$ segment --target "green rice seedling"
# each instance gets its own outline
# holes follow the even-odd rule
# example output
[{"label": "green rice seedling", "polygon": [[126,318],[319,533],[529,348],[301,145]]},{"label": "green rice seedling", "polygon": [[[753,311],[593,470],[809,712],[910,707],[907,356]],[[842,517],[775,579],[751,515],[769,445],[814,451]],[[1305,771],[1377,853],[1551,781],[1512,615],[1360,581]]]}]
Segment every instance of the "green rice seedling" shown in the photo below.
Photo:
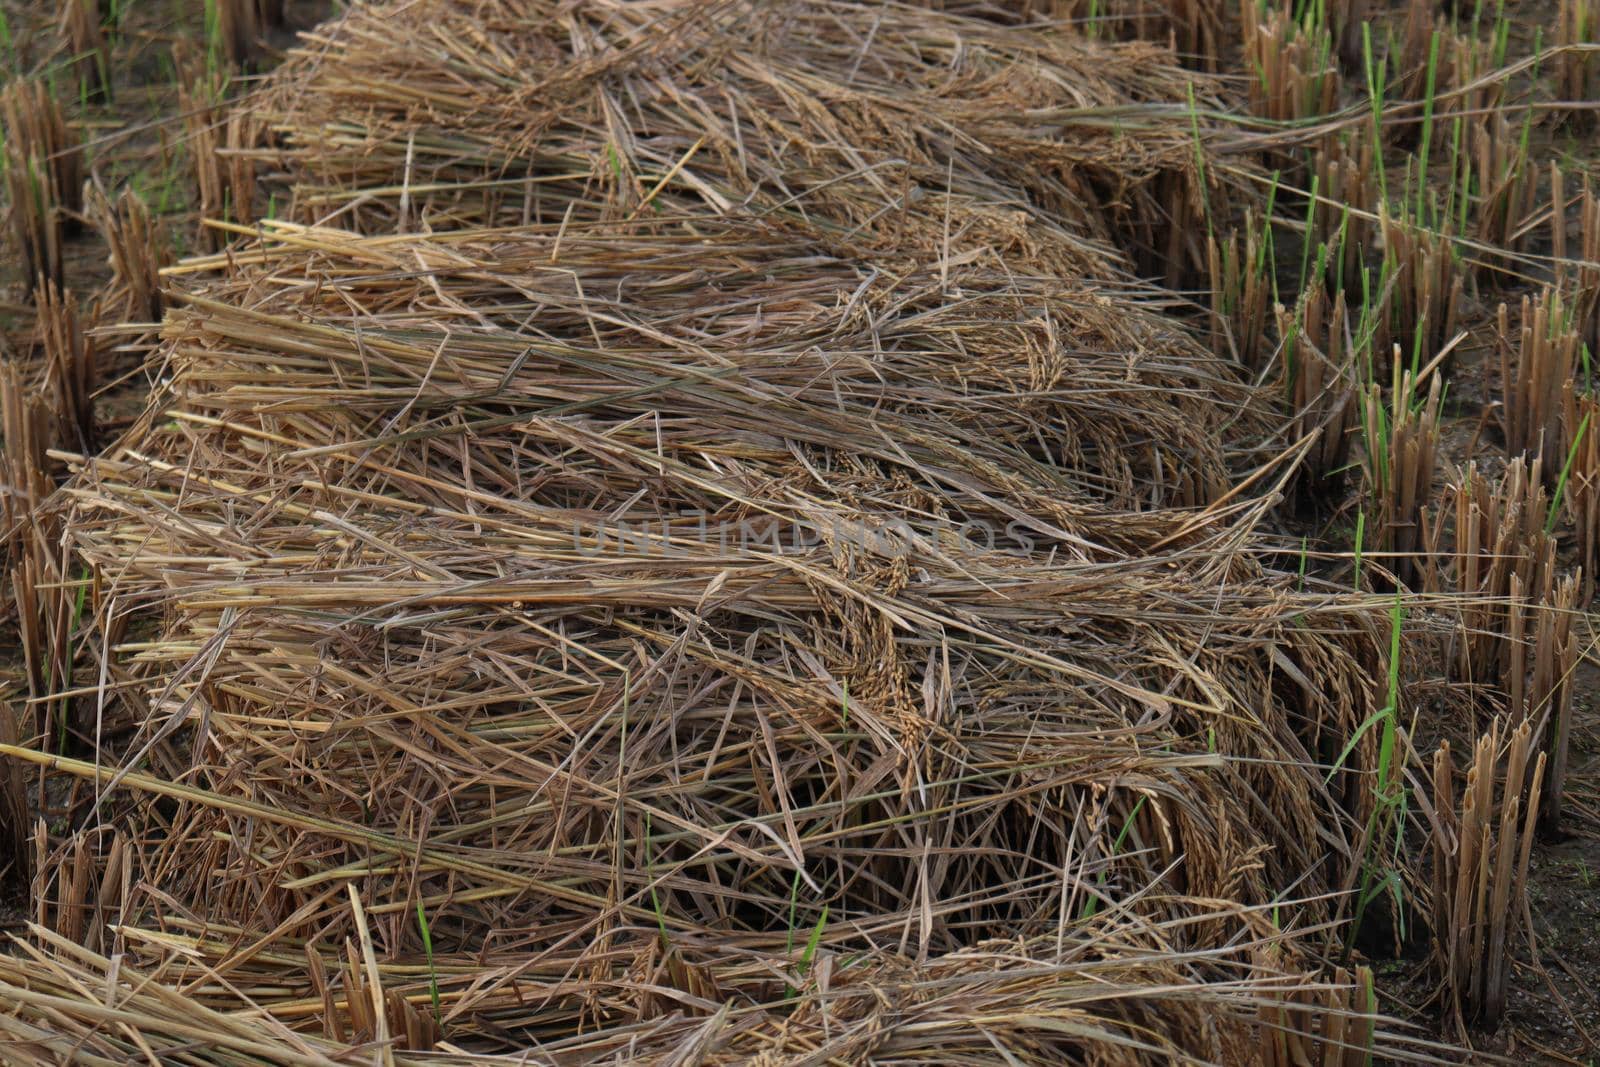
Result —
[{"label": "green rice seedling", "polygon": [[[662,951],[670,951],[672,944],[667,919],[666,910],[661,900],[657,878],[652,877],[649,888],[651,907],[656,923]],[[650,874],[654,866],[653,858],[654,846],[651,825],[651,814],[647,811],[644,817],[644,839],[647,857],[646,872]],[[795,892],[797,892],[799,871],[797,869],[796,876]],[[791,924],[793,917],[793,897],[791,903]],[[624,723],[624,739],[626,727]]]},{"label": "green rice seedling", "polygon": [[[1489,69],[1497,69],[1505,66],[1509,48],[1510,19],[1505,7],[1505,0],[1495,0],[1493,23],[1489,42],[1491,46]],[[1482,28],[1483,6],[1484,0],[1476,0],[1468,31],[1470,36],[1477,38]]]},{"label": "green rice seedling", "polygon": [[1432,219],[1435,228],[1457,234],[1467,232],[1472,183],[1471,158],[1467,143],[1468,120],[1464,114],[1454,114],[1449,120],[1448,166],[1444,176],[1445,193],[1442,207]]},{"label": "green rice seedling", "polygon": [[1385,167],[1381,147],[1385,142],[1383,117],[1387,102],[1387,63],[1376,58],[1373,45],[1370,21],[1362,23],[1362,39],[1363,61],[1370,118],[1371,143],[1379,148],[1373,152],[1373,165],[1376,172],[1380,203],[1387,203],[1388,197]]},{"label": "green rice seedling", "polygon": [[796,972],[797,979],[803,980],[815,957],[824,932],[826,930],[829,911],[828,905],[824,903],[821,913],[808,938],[805,948],[797,965]]},{"label": "green rice seedling", "polygon": [[1362,560],[1365,541],[1366,512],[1358,510],[1357,514],[1353,542],[1353,552],[1352,589],[1358,593],[1362,591]]},{"label": "green rice seedling", "polygon": [[1370,731],[1377,730],[1377,752],[1369,813],[1361,836],[1356,867],[1352,871],[1357,887],[1355,910],[1349,930],[1349,944],[1360,938],[1368,908],[1386,896],[1392,904],[1389,914],[1394,923],[1397,942],[1403,940],[1406,908],[1404,874],[1399,852],[1405,834],[1409,804],[1399,723],[1401,694],[1400,675],[1405,604],[1398,589],[1389,610],[1389,646],[1385,662],[1386,704],[1359,726],[1346,743],[1328,776],[1332,778]]},{"label": "green rice seedling", "polygon": [[1302,230],[1301,253],[1298,287],[1297,291],[1304,292],[1308,281],[1312,247],[1320,242],[1315,240],[1321,199],[1320,195],[1321,175],[1313,170],[1309,192],[1307,193],[1306,216]]},{"label": "green rice seedling", "polygon": [[1433,143],[1440,41],[1440,33],[1436,28],[1430,37],[1426,67],[1423,103],[1423,121],[1418,141],[1416,205],[1414,217],[1420,221],[1427,218],[1426,192],[1429,188],[1429,153]]},{"label": "green rice seedling", "polygon": [[[1141,794],[1124,817],[1121,825],[1109,848],[1105,867],[1100,870],[1095,879],[1096,885],[1102,889],[1107,885],[1110,874],[1110,864],[1122,853],[1128,837],[1133,832],[1137,818],[1147,799],[1147,795]],[[1097,894],[1090,894],[1079,912],[1079,922],[1086,921],[1098,913],[1101,896]],[[1214,728],[1208,728],[1207,743],[1209,752],[1216,752],[1216,741]]]},{"label": "green rice seedling", "polygon": [[[794,982],[786,987],[785,998],[792,999],[798,995],[817,951],[827,924],[830,906],[824,901],[818,920],[813,926],[799,957],[795,964]],[[802,873],[797,869],[792,881],[786,949],[786,955],[793,956],[796,931],[798,894]]]},{"label": "green rice seedling", "polygon": [[437,968],[434,953],[433,940],[423,900],[418,899],[416,906],[416,918],[428,968],[430,998],[436,1023],[441,1020],[441,1000]]}]

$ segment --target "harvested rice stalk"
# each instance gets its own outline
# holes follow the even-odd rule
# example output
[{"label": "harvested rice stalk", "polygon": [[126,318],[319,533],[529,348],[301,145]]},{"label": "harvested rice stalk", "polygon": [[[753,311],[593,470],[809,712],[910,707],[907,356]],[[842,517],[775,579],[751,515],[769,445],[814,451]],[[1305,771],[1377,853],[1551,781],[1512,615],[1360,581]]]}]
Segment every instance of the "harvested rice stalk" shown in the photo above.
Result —
[{"label": "harvested rice stalk", "polygon": [[[1453,608],[1459,618],[1451,660],[1453,677],[1466,683],[1493,686],[1504,698],[1504,707],[1512,722],[1528,722],[1535,728],[1536,747],[1550,760],[1540,822],[1552,828],[1559,815],[1567,755],[1574,670],[1579,656],[1571,619],[1576,612],[1582,575],[1560,575],[1548,517],[1552,512],[1543,487],[1538,458],[1528,465],[1519,456],[1510,463],[1499,483],[1489,483],[1471,463],[1447,492],[1454,502],[1453,549],[1441,551],[1441,522],[1435,524],[1428,554],[1436,560],[1448,560],[1454,587],[1459,596]],[[1434,580],[1429,588],[1440,589],[1446,583]]]},{"label": "harvested rice stalk", "polygon": [[[1428,0],[1407,0],[1404,25],[1400,38],[1398,52],[1391,57],[1396,70],[1387,90],[1394,99],[1420,103],[1429,98],[1430,82],[1435,96],[1442,87],[1439,78],[1440,39],[1443,32],[1444,20],[1436,14],[1435,5]],[[1421,123],[1409,122],[1389,125],[1386,129],[1397,142],[1406,147],[1416,147],[1420,135]]]},{"label": "harvested rice stalk", "polygon": [[275,29],[283,26],[286,21],[286,0],[256,0],[256,10],[258,25],[264,29]]},{"label": "harvested rice stalk", "polygon": [[[881,359],[868,354],[905,331],[905,381],[894,390],[922,410],[915,398],[926,388],[996,388],[1011,396],[1002,413],[987,406],[928,399],[943,424],[979,447],[1043,449],[1058,500],[1116,501],[1127,506],[1207,501],[1227,488],[1221,428],[1264,427],[1252,394],[1227,367],[1139,302],[1116,303],[1045,277],[1020,278],[969,263],[943,272],[936,264],[897,279],[862,271],[858,260],[818,256],[810,232],[783,226],[710,221],[696,224],[704,237],[631,223],[618,235],[571,226],[436,235],[410,245],[270,221],[266,249],[232,252],[176,268],[187,273],[225,269],[242,255],[259,264],[299,248],[332,256],[341,271],[380,264],[403,275],[415,261],[474,263],[488,273],[482,284],[455,278],[456,299],[480,308],[466,319],[482,325],[481,315],[510,333],[488,344],[483,359],[517,346],[528,299],[536,299],[549,330],[578,330],[592,345],[594,315],[611,313],[590,294],[608,291],[664,307],[675,321],[721,332],[720,302],[704,303],[702,277],[727,277],[743,291],[752,263],[774,272],[775,283],[794,287],[785,299],[792,313],[737,320],[740,330],[783,329],[840,352],[859,344],[860,373]],[[377,278],[368,292],[379,306],[429,300],[430,285]],[[775,331],[772,350],[760,345],[738,357],[762,364],[791,360],[796,338]],[[243,370],[269,392],[279,380],[269,362]],[[909,324],[871,334],[866,313]],[[960,284],[969,298],[953,306],[941,295],[944,286]],[[622,319],[616,343],[632,344],[633,319]],[[858,293],[855,303],[832,307],[839,292]],[[558,249],[564,266],[553,270],[549,256]],[[529,278],[508,289],[502,280],[523,275]],[[365,408],[384,401],[381,394],[358,402]],[[925,461],[936,468],[947,462],[929,453]],[[336,374],[325,384],[347,392]],[[294,260],[293,270],[323,268]],[[772,303],[759,288],[750,298]]]},{"label": "harvested rice stalk", "polygon": [[1562,391],[1562,453],[1567,470],[1561,502],[1574,531],[1576,550],[1582,578],[1580,603],[1587,604],[1592,601],[1595,589],[1595,575],[1600,568],[1600,400],[1569,379]]},{"label": "harvested rice stalk", "polygon": [[[1505,1006],[1511,955],[1529,937],[1526,883],[1530,852],[1546,768],[1546,754],[1532,752],[1530,723],[1524,721],[1511,730],[1507,748],[1498,718],[1477,742],[1458,799],[1455,766],[1448,743],[1441,744],[1433,759],[1431,819],[1433,956],[1447,1005],[1457,1019],[1492,1026],[1499,1021]],[[1505,750],[1503,786],[1496,790],[1501,752]]]},{"label": "harvested rice stalk", "polygon": [[64,748],[68,729],[68,700],[53,695],[70,688],[75,589],[66,582],[68,551],[61,541],[57,518],[41,509],[55,484],[47,469],[46,451],[55,433],[76,433],[80,411],[81,364],[58,367],[58,361],[93,352],[81,335],[74,305],[48,285],[40,293],[40,325],[47,353],[46,370],[54,404],[48,403],[13,362],[0,363],[0,430],[5,434],[0,474],[4,476],[4,557],[13,598],[29,696],[35,700],[36,719],[25,727],[28,735],[41,737],[58,752]]},{"label": "harvested rice stalk", "polygon": [[100,6],[98,0],[61,0],[59,18],[59,31],[68,43],[72,55],[71,64],[80,92],[87,97],[103,100],[109,99],[111,92],[111,53],[100,21]]},{"label": "harvested rice stalk", "polygon": [[[1549,589],[1555,569],[1556,542],[1545,529],[1548,503],[1541,475],[1541,459],[1513,458],[1498,481],[1490,480],[1471,462],[1445,490],[1445,504],[1432,530],[1425,554],[1437,571],[1427,588],[1437,591],[1452,588],[1462,595],[1457,603],[1458,623],[1448,664],[1454,678],[1468,683],[1493,685],[1509,692],[1511,679],[1521,674],[1512,667],[1522,654],[1519,637],[1521,624],[1512,621],[1525,615],[1527,596]],[[1444,520],[1450,518],[1451,543],[1444,543]]]},{"label": "harvested rice stalk", "polygon": [[[189,52],[176,57],[179,73],[179,104],[184,120],[185,136],[199,194],[200,238],[202,245],[215,250],[227,242],[227,232],[207,223],[213,220],[249,225],[254,221],[255,162],[249,151],[256,147],[261,129],[251,108],[232,108],[226,102],[228,75],[223,71],[200,62]],[[254,0],[240,0],[239,6],[246,6]]]},{"label": "harvested rice stalk", "polygon": [[94,406],[94,395],[98,384],[97,359],[94,343],[84,333],[76,299],[70,291],[64,293],[47,281],[38,292],[38,328],[56,429],[55,439],[61,447],[82,452],[92,451],[96,436]]},{"label": "harvested rice stalk", "polygon": [[1504,46],[1499,39],[1488,40],[1470,33],[1460,33],[1446,30],[1443,35],[1441,49],[1443,56],[1436,103],[1434,151],[1449,151],[1459,136],[1464,144],[1467,124],[1478,117],[1499,111],[1504,103],[1507,85],[1506,79],[1496,74],[1504,65]]},{"label": "harvested rice stalk", "polygon": [[1297,1007],[1263,1006],[1260,1013],[1263,1025],[1263,1046],[1256,1061],[1266,1067],[1284,1067],[1319,1062],[1335,1067],[1364,1067],[1370,1058],[1378,1027],[1375,1013],[1376,998],[1371,969],[1361,965],[1353,974],[1343,968],[1333,968],[1333,988],[1326,992],[1301,989],[1281,999]]},{"label": "harvested rice stalk", "polygon": [[[1120,41],[1145,41],[1171,46],[1187,68],[1215,73],[1223,59],[1223,36],[1228,28],[1227,0],[1112,0],[1108,3],[1073,0],[1023,0],[1024,25],[1032,15],[1034,25],[1040,18],[1071,25],[1091,40]],[[940,5],[953,10],[961,5]]]},{"label": "harvested rice stalk", "polygon": [[1331,289],[1359,292],[1367,254],[1375,250],[1378,213],[1381,200],[1370,135],[1362,126],[1326,138],[1312,156],[1318,202],[1312,214],[1312,231],[1308,238],[1316,249],[1326,248],[1326,282]]},{"label": "harvested rice stalk", "polygon": [[[15,761],[0,762],[0,882],[9,878],[18,881],[30,879],[33,866],[29,835],[31,816],[22,765]],[[15,713],[9,702],[0,702],[0,744],[18,746],[23,742]]]},{"label": "harvested rice stalk", "polygon": [[[1532,625],[1513,624],[1531,637],[1531,669],[1528,676],[1525,701],[1521,704],[1523,719],[1533,725],[1541,755],[1549,760],[1539,804],[1539,825],[1548,835],[1558,834],[1570,744],[1572,707],[1575,683],[1574,674],[1580,660],[1577,637],[1571,622],[1575,616],[1581,575],[1568,575],[1553,581],[1547,573],[1546,585],[1533,612]],[[1513,671],[1526,664],[1526,658],[1513,664]],[[1513,684],[1522,683],[1521,675],[1513,676]]]},{"label": "harvested rice stalk", "polygon": [[[1384,249],[1383,266],[1375,296],[1376,316],[1374,351],[1387,352],[1397,345],[1414,368],[1423,369],[1444,353],[1459,331],[1459,311],[1462,300],[1463,280],[1454,241],[1446,234],[1397,219],[1380,206],[1379,229]],[[1440,373],[1448,373],[1452,360],[1447,357],[1439,365]]]},{"label": "harvested rice stalk", "polygon": [[[1552,213],[1551,244],[1556,271],[1555,288],[1571,293],[1571,322],[1591,356],[1600,352],[1600,196],[1594,195],[1587,174],[1578,193],[1569,201],[1565,176],[1560,167],[1551,163]],[[1569,202],[1576,206],[1576,244],[1569,242]]]},{"label": "harvested rice stalk", "polygon": [[[1421,154],[1410,162],[1426,165],[1431,151],[1435,163],[1455,159],[1467,146],[1466,129],[1500,107],[1509,80],[1505,68],[1506,41],[1498,31],[1486,38],[1478,33],[1477,13],[1458,10],[1446,18],[1430,0],[1407,0],[1403,28],[1386,61],[1380,58],[1375,61],[1394,68],[1382,90],[1384,102],[1401,101],[1411,106],[1399,108],[1400,121],[1383,124],[1387,141]],[[1433,178],[1419,173],[1413,177],[1423,187]],[[1363,50],[1358,68],[1363,66],[1367,57]],[[1463,23],[1462,14],[1471,14],[1471,21]],[[1378,25],[1372,25],[1373,37],[1377,37]],[[1420,142],[1425,134],[1429,138],[1426,146]]]},{"label": "harvested rice stalk", "polygon": [[258,52],[261,29],[261,0],[211,0],[207,10],[214,24],[207,28],[213,41],[228,64],[241,69],[245,69]]},{"label": "harvested rice stalk", "polygon": [[1223,48],[1228,21],[1226,0],[1169,0],[1157,5],[1156,20],[1143,20],[1142,39],[1170,43],[1185,65],[1201,71],[1214,72],[1219,71],[1224,55]]},{"label": "harvested rice stalk", "polygon": [[1334,38],[1338,56],[1345,69],[1356,72],[1362,69],[1364,57],[1363,47],[1363,26],[1369,19],[1370,0],[1322,0]]},{"label": "harvested rice stalk", "polygon": [[68,748],[70,729],[70,699],[55,695],[71,687],[72,668],[73,588],[66,579],[65,552],[51,526],[32,515],[18,537],[10,580],[17,614],[19,637],[30,697],[36,702],[36,718],[28,732],[44,739],[44,745],[58,753]]},{"label": "harvested rice stalk", "polygon": [[1515,258],[1525,247],[1534,227],[1539,168],[1530,162],[1528,137],[1533,119],[1530,111],[1518,127],[1508,122],[1502,109],[1497,109],[1473,118],[1469,125],[1469,149],[1479,187],[1477,201],[1477,237],[1480,243],[1498,250],[1479,261],[1480,270],[1515,275]]},{"label": "harvested rice stalk", "polygon": [[39,179],[45,184],[44,200],[62,212],[57,224],[71,235],[81,227],[83,150],[79,137],[68,127],[60,105],[43,82],[36,79],[17,79],[0,89],[0,120],[4,124],[6,151],[21,160],[32,160]]},{"label": "harvested rice stalk", "polygon": [[23,276],[31,287],[41,279],[61,286],[63,277],[61,244],[63,233],[74,233],[80,225],[82,147],[67,128],[59,106],[41,82],[18,79],[0,91],[0,116],[5,128],[4,167],[13,231],[22,261]]},{"label": "harvested rice stalk", "polygon": [[52,197],[50,184],[36,157],[19,155],[8,142],[4,150],[4,169],[14,238],[21,260],[24,277],[32,279],[34,288],[43,281],[59,285],[64,277],[61,244],[62,212]]},{"label": "harvested rice stalk", "polygon": [[[1594,46],[1600,45],[1600,0],[1560,0],[1554,44],[1559,49],[1555,61],[1556,96],[1558,100],[1579,103],[1593,101],[1600,92],[1600,50]],[[1569,121],[1592,123],[1593,109],[1581,106],[1565,112]]]},{"label": "harvested rice stalk", "polygon": [[1352,442],[1360,418],[1357,403],[1358,362],[1350,349],[1354,339],[1342,291],[1329,300],[1325,287],[1313,284],[1293,311],[1279,306],[1276,310],[1279,337],[1283,338],[1282,384],[1286,403],[1294,417],[1290,433],[1294,440],[1315,437],[1304,462],[1303,491],[1322,498],[1331,480],[1347,468]]},{"label": "harvested rice stalk", "polygon": [[1209,274],[1212,280],[1212,349],[1219,359],[1232,359],[1253,373],[1260,369],[1268,345],[1267,320],[1273,285],[1267,253],[1271,234],[1265,226],[1257,226],[1251,213],[1247,210],[1241,231],[1230,234],[1220,245],[1214,235],[1208,239]]},{"label": "harvested rice stalk", "polygon": [[1498,307],[1498,341],[1501,387],[1501,421],[1510,453],[1544,457],[1546,476],[1553,479],[1559,475],[1563,458],[1560,454],[1562,398],[1579,372],[1580,338],[1568,325],[1569,317],[1558,290],[1546,287],[1538,297],[1523,296],[1520,329],[1513,334],[1506,304]]},{"label": "harvested rice stalk", "polygon": [[0,457],[0,476],[4,476],[4,560],[15,607],[18,636],[29,696],[41,701],[20,731],[25,735],[59,743],[62,731],[49,728],[65,723],[61,702],[42,700],[54,691],[56,680],[65,677],[63,645],[55,639],[61,631],[63,593],[51,585],[59,579],[59,544],[48,535],[56,527],[39,519],[39,508],[55,485],[47,472],[45,451],[49,447],[51,414],[16,364],[8,361],[0,363],[0,429],[4,435],[4,447]]},{"label": "harvested rice stalk", "polygon": [[1326,26],[1314,23],[1309,15],[1298,19],[1290,10],[1268,6],[1258,0],[1242,0],[1243,43],[1246,66],[1256,75],[1249,81],[1251,111],[1272,121],[1290,123],[1333,113],[1338,99],[1340,76],[1333,55],[1333,40]]},{"label": "harvested rice stalk", "polygon": [[48,410],[20,367],[13,361],[0,362],[0,431],[3,435],[3,447],[0,451],[0,477],[3,481],[0,497],[3,507],[5,560],[13,560],[23,540],[33,510],[55,488],[48,472],[46,452],[52,443],[51,422]]},{"label": "harvested rice stalk", "polygon": [[1424,542],[1422,512],[1431,496],[1439,431],[1441,376],[1432,373],[1426,397],[1418,397],[1419,382],[1396,353],[1394,377],[1387,405],[1380,385],[1371,382],[1364,388],[1363,407],[1364,456],[1363,460],[1365,508],[1380,551],[1388,554],[1395,576],[1406,583],[1422,575],[1415,555]]},{"label": "harvested rice stalk", "polygon": [[[59,842],[39,866],[30,890],[35,922],[49,928],[92,953],[111,952],[112,928],[126,916],[134,859],[129,839],[114,829],[102,826],[75,831]],[[47,851],[50,843],[40,840]]]},{"label": "harvested rice stalk", "polygon": [[106,242],[113,274],[112,286],[121,293],[127,316],[136,321],[159,324],[164,310],[163,283],[160,272],[172,262],[173,247],[161,224],[153,219],[142,198],[130,188],[122,190],[114,201],[97,185],[90,184],[87,196],[87,213]]}]

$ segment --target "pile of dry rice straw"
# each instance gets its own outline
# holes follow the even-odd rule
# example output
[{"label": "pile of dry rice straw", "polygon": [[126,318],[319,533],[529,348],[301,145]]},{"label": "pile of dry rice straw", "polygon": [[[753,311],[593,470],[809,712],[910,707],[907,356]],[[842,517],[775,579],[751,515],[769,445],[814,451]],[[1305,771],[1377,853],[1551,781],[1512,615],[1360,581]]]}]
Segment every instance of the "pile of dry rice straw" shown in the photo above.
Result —
[{"label": "pile of dry rice straw", "polygon": [[99,764],[37,756],[27,773],[77,781],[86,814],[33,857],[38,928],[0,967],[0,1033],[40,1061],[242,1063],[598,1062],[1283,1063],[1421,1054],[1371,1008],[1369,974],[1338,969],[1376,751],[1364,738],[1330,777],[1325,768],[1378,706],[1389,634],[1381,606],[1307,589],[1256,528],[1274,488],[1269,407],[1170,318],[1172,299],[1134,280],[1148,262],[1182,259],[1197,231],[1216,85],[1176,67],[1169,52],[905,7],[837,3],[414,0],[351,7],[246,101],[294,191],[287,215],[171,272],[181,297],[155,357],[167,386],[128,436],[80,469],[58,501],[61,535],[94,580],[92,636],[104,685],[74,705],[105,741]]}]

